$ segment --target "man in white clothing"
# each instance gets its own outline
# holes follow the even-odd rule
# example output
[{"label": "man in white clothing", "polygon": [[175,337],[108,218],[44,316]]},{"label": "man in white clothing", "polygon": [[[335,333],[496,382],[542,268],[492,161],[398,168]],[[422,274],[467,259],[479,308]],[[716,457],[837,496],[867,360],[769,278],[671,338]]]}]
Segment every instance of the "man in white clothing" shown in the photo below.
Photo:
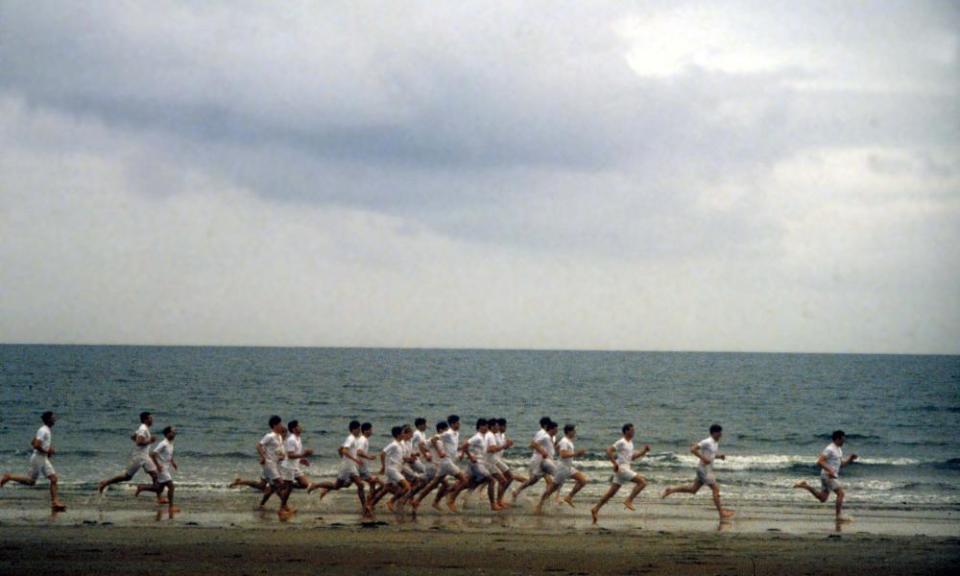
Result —
[{"label": "man in white clothing", "polygon": [[142,469],[151,477],[153,485],[157,483],[158,473],[155,465],[150,456],[150,446],[156,441],[150,432],[150,427],[153,423],[152,413],[142,412],[140,416],[140,425],[131,438],[134,445],[127,467],[124,473],[99,483],[98,490],[101,495],[107,487],[111,485],[131,480],[138,471]]},{"label": "man in white clothing", "polygon": [[0,478],[0,489],[11,481],[33,487],[41,474],[48,480],[51,500],[51,507],[54,512],[66,511],[66,506],[58,499],[58,476],[50,460],[55,452],[52,442],[52,428],[57,420],[54,412],[46,411],[41,415],[42,425],[37,431],[31,443],[32,452],[30,460],[30,470],[27,476],[14,475],[7,473]]},{"label": "man in white clothing", "polygon": [[835,513],[838,524],[853,521],[848,517],[843,516],[842,511],[845,495],[845,491],[839,480],[841,470],[859,458],[856,454],[852,454],[845,460],[843,456],[842,448],[845,443],[845,433],[841,430],[837,430],[832,433],[832,442],[821,453],[817,461],[817,465],[820,469],[821,490],[816,490],[805,481],[800,481],[795,484],[794,488],[806,490],[821,502],[826,502],[831,492],[836,493]]},{"label": "man in white clothing", "polygon": [[631,511],[635,510],[633,503],[635,499],[646,486],[646,479],[632,470],[632,462],[648,454],[651,446],[645,445],[642,451],[635,451],[633,441],[635,434],[634,424],[628,423],[622,426],[622,437],[607,449],[606,453],[613,466],[613,475],[611,479],[611,485],[607,492],[591,510],[593,524],[597,523],[599,511],[619,490],[621,486],[630,483],[634,485],[630,494],[624,502],[624,506]]},{"label": "man in white clothing", "polygon": [[713,464],[716,459],[725,460],[725,454],[719,453],[719,442],[722,436],[722,427],[718,424],[712,424],[709,430],[709,436],[703,440],[691,446],[691,453],[698,458],[696,477],[693,484],[667,488],[660,497],[665,498],[676,493],[683,493],[696,494],[703,485],[710,486],[713,496],[713,500],[721,521],[727,520],[736,513],[732,510],[722,508],[719,487],[713,472]]}]

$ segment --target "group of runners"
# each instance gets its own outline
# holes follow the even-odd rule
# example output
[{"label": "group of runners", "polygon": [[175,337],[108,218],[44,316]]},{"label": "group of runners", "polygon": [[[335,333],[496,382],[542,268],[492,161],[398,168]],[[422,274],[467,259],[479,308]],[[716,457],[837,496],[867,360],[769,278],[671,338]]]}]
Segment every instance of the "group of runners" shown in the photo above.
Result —
[{"label": "group of runners", "polygon": [[[377,454],[371,453],[372,423],[349,422],[349,433],[339,449],[340,466],[336,479],[314,482],[303,471],[314,451],[303,448],[302,427],[296,419],[285,423],[278,415],[268,419],[269,431],[255,444],[261,467],[260,479],[252,480],[236,478],[229,487],[248,486],[261,492],[261,508],[274,494],[280,499],[279,517],[286,520],[296,512],[288,501],[295,488],[310,494],[319,490],[321,501],[329,492],[355,487],[363,516],[372,517],[381,500],[391,512],[415,512],[432,495],[432,507],[457,512],[459,496],[484,489],[491,509],[498,512],[509,508],[520,493],[543,480],[546,487],[534,506],[538,515],[549,500],[575,507],[574,499],[589,481],[574,462],[588,451],[576,448],[577,428],[571,423],[561,427],[549,417],[542,417],[539,429],[527,447],[532,451],[526,475],[517,474],[502,457],[515,444],[508,436],[505,418],[476,419],[475,432],[465,441],[460,441],[461,418],[454,414],[436,423],[434,432],[428,432],[426,418],[416,418],[413,425],[405,424],[391,428],[392,440]],[[142,469],[152,482],[137,485],[135,494],[154,492],[159,504],[166,505],[170,519],[180,510],[174,504],[174,472],[179,468],[173,456],[177,429],[167,425],[159,442],[152,434],[153,414],[140,413],[140,426],[131,436],[134,446],[124,472],[98,484],[101,495],[110,485],[130,481]],[[647,480],[633,469],[633,463],[651,452],[648,444],[637,450],[634,444],[635,427],[630,423],[622,425],[621,436],[604,451],[613,469],[608,490],[591,508],[592,522],[597,523],[600,511],[625,485],[631,487],[623,506],[635,511],[635,500],[647,486]],[[723,427],[713,423],[706,438],[690,446],[690,451],[698,460],[695,478],[690,484],[668,487],[660,494],[663,499],[675,494],[696,494],[704,486],[709,487],[721,522],[733,516],[735,512],[722,506],[719,487],[713,471],[714,461],[726,459],[719,449]],[[58,477],[50,460],[55,455],[51,432],[57,417],[51,412],[42,413],[42,424],[31,442],[30,472],[26,475],[2,474],[0,488],[11,482],[33,486],[41,475],[49,480],[52,510],[66,510],[57,493]],[[849,521],[842,514],[845,492],[838,479],[842,468],[857,459],[856,454],[843,458],[844,432],[838,429],[816,462],[820,470],[820,490],[801,480],[794,485],[824,503],[835,492],[837,522]],[[561,492],[568,483],[573,484],[565,495]]]}]

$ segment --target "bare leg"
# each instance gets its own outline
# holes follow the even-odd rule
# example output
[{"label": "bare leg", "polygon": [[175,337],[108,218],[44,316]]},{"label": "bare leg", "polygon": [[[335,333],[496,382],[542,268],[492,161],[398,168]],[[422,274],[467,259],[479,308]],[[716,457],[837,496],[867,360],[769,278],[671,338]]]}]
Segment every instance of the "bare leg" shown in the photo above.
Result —
[{"label": "bare leg", "polygon": [[850,522],[851,519],[843,516],[842,513],[843,504],[845,499],[845,493],[843,489],[836,489],[836,502],[835,506],[836,514],[836,518],[837,522],[841,523]]},{"label": "bare leg", "polygon": [[11,481],[21,484],[29,486],[33,486],[36,484],[36,480],[26,476],[15,475],[9,474],[4,474],[0,482],[0,488],[1,488]]},{"label": "bare leg", "polygon": [[716,483],[709,487],[711,488],[713,495],[713,500],[716,507],[720,516],[721,520],[727,519],[734,516],[735,512],[731,510],[725,509],[721,506],[720,491],[719,487]]},{"label": "bare leg", "polygon": [[265,481],[261,479],[256,481],[250,480],[245,480],[238,477],[232,482],[228,486],[228,488],[233,488],[239,486],[245,486],[256,489],[262,492],[265,487]]},{"label": "bare leg", "polygon": [[51,506],[54,511],[62,511],[66,510],[66,506],[58,499],[58,476],[52,475],[48,477],[49,484],[49,489],[51,500]]},{"label": "bare leg", "polygon": [[167,483],[168,516],[170,519],[174,518],[174,515],[180,511],[174,504],[174,495],[175,487],[173,482]]},{"label": "bare leg", "polygon": [[553,483],[545,490],[535,507],[534,513],[538,515],[542,513],[542,508],[544,504],[549,498],[553,494],[559,490],[561,486],[557,483]]},{"label": "bare leg", "polygon": [[588,480],[582,472],[579,472],[573,476],[575,484],[568,495],[562,500],[571,507],[575,507],[572,501],[575,495],[587,484]]},{"label": "bare leg", "polygon": [[612,484],[608,490],[598,503],[591,509],[592,521],[593,525],[597,523],[599,511],[619,490],[621,486],[618,484]]},{"label": "bare leg", "polygon": [[263,509],[266,503],[273,494],[275,490],[272,484],[267,484],[263,490],[263,495],[260,502],[259,507]]},{"label": "bare leg", "polygon": [[634,486],[630,494],[624,503],[625,507],[632,511],[635,510],[633,504],[634,500],[646,486],[646,481],[643,476],[637,475],[633,480]]},{"label": "bare leg", "polygon": [[103,492],[108,486],[128,481],[132,479],[132,475],[123,474],[100,482],[98,486],[98,492],[102,494]]},{"label": "bare leg", "polygon": [[692,484],[673,487],[669,487],[662,492],[661,498],[666,498],[671,495],[677,493],[683,493],[696,494],[703,485],[698,481],[694,481]]},{"label": "bare leg", "polygon": [[513,500],[517,498],[521,492],[537,483],[539,481],[540,477],[535,476],[530,478],[521,484],[518,488],[513,491],[511,495]]},{"label": "bare leg", "polygon": [[799,481],[794,486],[795,489],[802,489],[806,490],[818,500],[821,502],[825,502],[829,497],[829,491],[817,491],[812,487],[805,481]]}]

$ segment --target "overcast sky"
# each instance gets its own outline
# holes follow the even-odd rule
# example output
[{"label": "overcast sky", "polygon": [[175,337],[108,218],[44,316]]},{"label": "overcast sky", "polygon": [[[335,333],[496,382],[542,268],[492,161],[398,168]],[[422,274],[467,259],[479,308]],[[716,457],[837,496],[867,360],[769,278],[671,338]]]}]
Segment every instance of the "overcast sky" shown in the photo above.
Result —
[{"label": "overcast sky", "polygon": [[960,6],[955,2],[400,2],[32,2],[0,2],[0,342],[28,342],[959,353],[960,336]]}]

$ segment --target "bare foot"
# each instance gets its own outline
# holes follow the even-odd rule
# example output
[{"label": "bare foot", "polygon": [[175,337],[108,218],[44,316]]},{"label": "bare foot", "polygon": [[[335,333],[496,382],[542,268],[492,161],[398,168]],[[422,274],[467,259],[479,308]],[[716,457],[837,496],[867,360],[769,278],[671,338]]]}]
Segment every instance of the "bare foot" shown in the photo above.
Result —
[{"label": "bare foot", "polygon": [[511,492],[511,501],[514,502],[515,502],[518,496],[519,492],[518,490],[515,490]]},{"label": "bare foot", "polygon": [[233,488],[240,485],[241,483],[241,478],[237,477],[228,485],[228,488]]},{"label": "bare foot", "polygon": [[101,481],[98,485],[98,493],[102,495],[104,492],[107,486],[106,482]]},{"label": "bare foot", "polygon": [[440,504],[439,502],[435,500],[432,504],[432,507],[438,511],[441,512],[443,512],[442,507],[441,509]]},{"label": "bare foot", "polygon": [[284,522],[289,520],[293,516],[292,511],[284,509],[281,509],[277,512],[279,520],[284,521]]},{"label": "bare foot", "polygon": [[412,499],[410,503],[413,511],[415,513],[418,508],[420,504],[420,501],[416,499]]},{"label": "bare foot", "polygon": [[454,499],[448,499],[447,504],[449,510],[455,513],[458,512],[456,505],[456,503]]},{"label": "bare foot", "polygon": [[793,488],[798,489],[805,489],[808,487],[808,483],[805,481],[799,481],[794,484]]},{"label": "bare foot", "polygon": [[636,511],[634,506],[633,501],[628,499],[624,503],[624,507],[632,511]]},{"label": "bare foot", "polygon": [[542,513],[542,506],[539,502],[535,507],[533,511],[535,515],[541,515]]},{"label": "bare foot", "polygon": [[138,497],[143,490],[143,488],[139,486],[138,485],[135,491],[135,497]]},{"label": "bare foot", "polygon": [[667,498],[670,494],[670,493],[669,489],[665,489],[662,493],[661,495],[661,499],[663,499]]},{"label": "bare foot", "polygon": [[567,504],[568,505],[572,508],[576,508],[571,498],[567,497],[562,499],[562,502]]},{"label": "bare foot", "polygon": [[727,519],[731,518],[735,515],[735,511],[727,509],[724,509],[720,511],[720,515],[721,519]]},{"label": "bare foot", "polygon": [[51,508],[53,512],[61,512],[66,511],[67,507],[59,501],[57,502],[52,503]]},{"label": "bare foot", "polygon": [[395,505],[393,501],[392,500],[388,500],[386,504],[387,509],[391,512],[395,512]]},{"label": "bare foot", "polygon": [[836,520],[838,524],[845,524],[853,522],[853,518],[848,516],[844,516],[840,515],[842,516],[837,516]]},{"label": "bare foot", "polygon": [[595,507],[591,509],[592,520],[592,524],[596,525],[598,520],[598,511]]},{"label": "bare foot", "polygon": [[319,500],[322,501],[325,496],[329,493],[329,489],[325,488],[323,489],[322,489]]},{"label": "bare foot", "polygon": [[4,474],[0,480],[0,488],[1,488],[7,484],[10,480],[12,475],[8,474]]},{"label": "bare foot", "polygon": [[157,502],[158,505],[164,505],[169,503],[167,499],[162,497],[158,497]]}]

